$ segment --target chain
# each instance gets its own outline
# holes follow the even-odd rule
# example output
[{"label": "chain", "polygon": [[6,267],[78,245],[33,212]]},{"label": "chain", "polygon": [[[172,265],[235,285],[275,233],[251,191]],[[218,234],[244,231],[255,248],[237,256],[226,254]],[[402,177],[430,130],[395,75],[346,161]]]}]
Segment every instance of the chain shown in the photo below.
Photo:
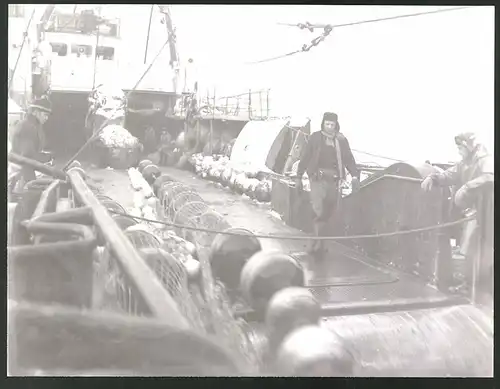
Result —
[{"label": "chain", "polygon": [[313,39],[309,45],[305,44],[303,45],[301,50],[304,52],[307,52],[312,48],[316,46],[327,38],[333,30],[333,27],[330,25],[326,25],[325,27],[324,25],[323,33],[319,36]]},{"label": "chain", "polygon": [[303,29],[307,29],[311,32],[314,32],[314,26],[308,22],[304,23],[306,24],[300,23],[299,22],[296,26],[303,30]]},{"label": "chain", "polygon": [[472,6],[461,7],[441,9],[432,11],[410,14],[367,20],[352,22],[348,23],[331,25],[332,24],[312,24],[308,22],[295,24],[279,23],[278,24],[287,26],[296,27],[303,29],[307,29],[312,32],[319,27],[325,29],[322,35],[312,40],[309,45],[303,45],[301,50],[299,50],[267,59],[245,63],[246,65],[250,65],[268,62],[284,58],[303,52],[308,52],[312,47],[316,46],[328,36],[334,28],[338,28],[364,24],[412,17],[433,14],[444,12],[448,12],[472,8]]}]

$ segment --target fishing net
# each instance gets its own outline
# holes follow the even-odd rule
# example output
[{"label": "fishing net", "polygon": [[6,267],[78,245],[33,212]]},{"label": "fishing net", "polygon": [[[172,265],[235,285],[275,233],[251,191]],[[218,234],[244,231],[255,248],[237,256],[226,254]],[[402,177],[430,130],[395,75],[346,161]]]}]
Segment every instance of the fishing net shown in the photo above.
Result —
[{"label": "fishing net", "polygon": [[173,222],[177,224],[182,224],[187,222],[191,219],[195,217],[203,214],[210,210],[209,206],[203,201],[190,201],[181,206],[178,210],[173,217]]},{"label": "fishing net", "polygon": [[183,184],[176,182],[168,182],[163,184],[160,189],[158,195],[159,200],[166,210],[168,209],[169,205],[175,196],[180,193],[188,191],[191,191],[191,188]]},{"label": "fishing net", "polygon": [[160,248],[162,244],[161,240],[151,232],[144,230],[131,230],[130,228],[125,231],[125,234],[129,239],[136,249],[155,248]]},{"label": "fishing net", "polygon": [[[232,227],[224,218],[224,217],[210,208],[192,188],[186,191],[181,184],[169,183],[162,186],[162,205],[171,207],[165,214],[169,215],[171,221],[176,224],[183,225],[194,229],[175,228],[176,234],[189,241],[195,243],[201,267],[201,274],[203,289],[203,298],[200,293],[192,297],[191,301],[198,301],[197,305],[202,307],[199,312],[205,328],[229,349],[235,351],[242,364],[257,369],[260,362],[260,355],[258,343],[249,325],[242,319],[235,319],[233,312],[232,304],[223,284],[214,280],[208,258],[208,251],[216,233],[194,230],[197,228],[216,231],[226,230]],[[255,369],[249,373],[257,373]]]},{"label": "fishing net", "polygon": [[203,319],[202,300],[198,289],[189,287],[188,275],[186,269],[179,259],[163,250],[157,249],[143,249],[141,252],[147,263],[157,276],[162,284],[176,302],[179,309],[183,315],[189,322],[194,329],[200,332],[206,332],[205,324],[206,320]]},{"label": "fishing net", "polygon": [[[198,227],[194,222],[190,222],[191,219],[208,211],[209,207],[205,202],[201,201],[193,201],[185,204],[181,207],[179,209],[173,217],[173,223],[187,226],[192,227]],[[179,228],[175,228],[176,233],[183,238],[193,242],[192,237],[192,231],[187,229]]]},{"label": "fishing net", "polygon": [[102,247],[98,247],[94,256],[94,272],[96,281],[93,292],[93,308],[107,310],[134,315],[140,315],[138,307],[139,305],[132,290],[128,285],[126,278],[121,270],[117,261],[110,253],[109,249]]},{"label": "fishing net", "polygon": [[234,351],[241,364],[248,367],[248,374],[254,375],[258,373],[259,369],[262,365],[263,344],[265,344],[265,338],[256,336],[254,332],[244,319],[235,317],[234,311],[224,285],[218,281],[214,280],[208,259],[207,251],[207,247],[197,246],[200,253],[200,258],[205,296],[205,303],[206,313],[205,317],[206,325],[212,334],[227,348]]},{"label": "fishing net", "polygon": [[[162,284],[177,304],[178,308],[183,316],[188,320],[192,329],[200,333],[207,333],[206,326],[207,320],[203,317],[206,313],[205,304],[198,288],[189,287],[186,269],[179,259],[180,257],[160,249],[162,243],[160,239],[150,232],[139,230],[125,232],[126,236],[130,239],[147,264],[154,272]],[[94,307],[136,316],[149,315],[143,309],[140,298],[122,270],[118,261],[107,248],[99,247],[94,262],[94,268],[97,281],[94,296]]]},{"label": "fishing net", "polygon": [[197,227],[201,229],[215,231],[214,233],[205,231],[200,231],[192,230],[191,234],[194,240],[200,245],[206,247],[210,246],[218,231],[226,230],[232,226],[225,220],[223,216],[218,213],[210,209],[205,212],[199,215],[195,215],[186,221],[186,225],[192,227]]},{"label": "fishing net", "polygon": [[[249,374],[256,373],[260,362],[257,342],[251,337],[252,331],[245,321],[234,317],[232,306],[223,284],[214,281],[207,255],[211,242],[216,234],[203,231],[193,231],[177,228],[169,233],[174,237],[164,236],[167,231],[162,229],[162,234],[156,233],[147,226],[140,224],[129,228],[124,232],[177,304],[182,315],[187,319],[194,330],[200,333],[215,336],[223,347],[233,351],[240,364],[247,367]],[[192,227],[218,231],[225,230],[231,227],[224,217],[211,209],[190,186],[170,182],[163,184],[158,194],[160,199],[158,209],[163,208],[165,212],[156,214],[161,219]],[[104,248],[97,264],[98,272],[103,280],[99,301],[101,307],[132,315],[148,315],[141,308],[141,302],[121,269],[118,261]],[[193,279],[186,267],[186,261],[195,261],[185,250],[186,241],[181,242],[180,237],[195,243],[201,273],[198,278]],[[166,245],[173,240],[174,244]]]},{"label": "fishing net", "polygon": [[168,211],[166,213],[170,221],[174,215],[176,215],[179,210],[186,204],[190,202],[203,202],[203,200],[199,194],[191,190],[189,191],[179,193],[173,198],[168,207]]}]

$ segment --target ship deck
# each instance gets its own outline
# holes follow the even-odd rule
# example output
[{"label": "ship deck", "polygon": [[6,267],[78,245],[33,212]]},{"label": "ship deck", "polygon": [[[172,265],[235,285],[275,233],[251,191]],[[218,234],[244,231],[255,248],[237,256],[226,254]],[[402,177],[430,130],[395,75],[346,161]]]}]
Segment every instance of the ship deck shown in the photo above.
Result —
[{"label": "ship deck", "polygon": [[[430,302],[445,299],[446,296],[434,288],[424,284],[418,278],[387,267],[340,244],[335,244],[326,259],[319,263],[306,257],[299,257],[306,272],[306,285],[311,288],[324,305],[371,302],[395,302],[418,300]],[[232,226],[245,228],[257,234],[264,234],[306,236],[306,234],[287,225],[278,218],[274,216],[268,204],[261,204],[237,194],[216,184],[198,177],[192,173],[171,168],[161,168],[175,180],[192,186],[213,209],[223,215]],[[126,171],[89,168],[85,171],[102,187],[104,193],[118,201],[126,208],[133,206],[133,194]],[[291,253],[303,252],[309,243],[305,240],[261,239],[263,249],[268,250],[276,249]]]}]

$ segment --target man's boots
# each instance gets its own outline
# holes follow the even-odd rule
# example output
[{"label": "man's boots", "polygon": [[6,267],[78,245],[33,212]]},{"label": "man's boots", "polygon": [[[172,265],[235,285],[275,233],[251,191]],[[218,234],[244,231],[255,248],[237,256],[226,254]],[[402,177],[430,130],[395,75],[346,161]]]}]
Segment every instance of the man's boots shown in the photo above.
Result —
[{"label": "man's boots", "polygon": [[[311,244],[310,253],[313,256],[318,259],[322,259],[324,254],[324,242],[321,240],[313,240]],[[326,223],[323,221],[316,219],[315,218],[313,228],[314,226],[314,235],[315,237],[319,237],[323,235],[323,231]]]}]

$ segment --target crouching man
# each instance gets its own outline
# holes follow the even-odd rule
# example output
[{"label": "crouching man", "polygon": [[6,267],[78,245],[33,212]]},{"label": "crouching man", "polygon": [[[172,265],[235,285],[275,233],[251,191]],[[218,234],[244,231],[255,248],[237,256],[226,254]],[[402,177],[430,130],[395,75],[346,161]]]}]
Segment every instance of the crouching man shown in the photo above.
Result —
[{"label": "crouching man", "polygon": [[[297,170],[296,185],[301,191],[303,173],[307,172],[310,181],[311,189],[310,196],[313,210],[315,215],[314,222],[314,236],[324,236],[327,223],[338,209],[341,196],[341,184],[346,175],[345,168],[352,175],[352,191],[358,191],[360,173],[357,168],[355,160],[346,137],[341,133],[337,113],[325,112],[320,131],[314,132],[309,136],[308,142],[303,151]],[[315,240],[311,247],[311,253],[318,258],[324,257],[324,246],[320,240]]]}]

